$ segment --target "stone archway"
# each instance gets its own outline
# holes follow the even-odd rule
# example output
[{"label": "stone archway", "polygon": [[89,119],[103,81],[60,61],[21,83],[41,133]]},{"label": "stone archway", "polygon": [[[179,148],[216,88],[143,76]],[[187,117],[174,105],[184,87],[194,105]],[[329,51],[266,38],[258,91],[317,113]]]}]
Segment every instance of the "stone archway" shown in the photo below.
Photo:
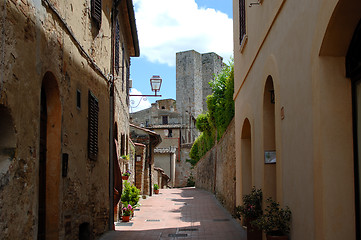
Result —
[{"label": "stone archway", "polygon": [[41,90],[40,116],[39,167],[39,195],[38,218],[38,239],[59,239],[60,199],[59,187],[61,175],[61,166],[60,162],[61,156],[61,106],[59,90],[55,76],[48,71],[43,78]]}]

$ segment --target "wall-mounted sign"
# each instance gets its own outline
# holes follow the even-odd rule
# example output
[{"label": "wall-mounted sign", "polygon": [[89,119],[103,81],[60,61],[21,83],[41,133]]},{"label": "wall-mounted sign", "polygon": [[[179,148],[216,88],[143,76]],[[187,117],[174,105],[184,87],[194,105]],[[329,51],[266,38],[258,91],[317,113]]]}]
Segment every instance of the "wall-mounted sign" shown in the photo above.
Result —
[{"label": "wall-mounted sign", "polygon": [[276,151],[265,151],[265,164],[269,164],[276,163]]},{"label": "wall-mounted sign", "polygon": [[141,156],[139,155],[136,156],[136,161],[139,162],[141,162]]}]

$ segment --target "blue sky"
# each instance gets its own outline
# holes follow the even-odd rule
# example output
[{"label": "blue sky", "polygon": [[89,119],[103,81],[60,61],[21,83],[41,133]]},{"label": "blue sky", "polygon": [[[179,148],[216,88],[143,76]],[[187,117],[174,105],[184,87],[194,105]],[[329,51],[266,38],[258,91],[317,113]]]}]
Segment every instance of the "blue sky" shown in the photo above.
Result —
[{"label": "blue sky", "polygon": [[231,58],[233,53],[232,12],[232,0],[134,0],[136,22],[140,47],[140,58],[131,58],[131,78],[133,81],[133,86],[131,94],[152,94],[149,80],[154,75],[160,75],[163,80],[160,93],[162,98],[150,97],[146,99],[137,97],[131,97],[131,113],[149,107],[154,102],[159,99],[176,98],[176,71],[175,64],[176,52],[191,50],[192,49],[201,53],[211,52],[215,52],[223,57],[226,63]]}]

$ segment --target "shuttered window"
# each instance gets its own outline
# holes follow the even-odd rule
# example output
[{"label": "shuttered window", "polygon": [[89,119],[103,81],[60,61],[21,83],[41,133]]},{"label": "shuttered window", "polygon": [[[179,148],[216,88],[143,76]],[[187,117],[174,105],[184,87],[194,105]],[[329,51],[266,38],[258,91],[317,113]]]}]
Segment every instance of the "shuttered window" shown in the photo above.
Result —
[{"label": "shuttered window", "polygon": [[92,17],[98,25],[98,27],[100,27],[102,18],[102,0],[91,0],[91,15]]},{"label": "shuttered window", "polygon": [[245,7],[245,0],[239,0],[239,4],[240,18],[240,43],[242,42],[243,38],[246,34],[246,24]]},{"label": "shuttered window", "polygon": [[117,74],[119,75],[119,53],[120,55],[119,48],[120,34],[119,23],[117,18],[116,22],[115,31],[115,69]]},{"label": "shuttered window", "polygon": [[95,161],[97,160],[98,152],[98,116],[99,110],[98,101],[96,97],[89,91],[88,115],[88,155],[89,159]]},{"label": "shuttered window", "polygon": [[129,90],[130,83],[129,85],[130,77],[130,67],[128,63],[126,63],[126,102],[129,107],[129,94],[130,88]]}]

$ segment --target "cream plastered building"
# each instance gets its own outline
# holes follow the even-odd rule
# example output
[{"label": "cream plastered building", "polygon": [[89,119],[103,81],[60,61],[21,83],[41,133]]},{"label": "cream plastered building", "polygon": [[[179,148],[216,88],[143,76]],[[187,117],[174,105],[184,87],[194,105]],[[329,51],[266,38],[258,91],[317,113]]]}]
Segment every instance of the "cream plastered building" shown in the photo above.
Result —
[{"label": "cream plastered building", "polygon": [[292,240],[317,240],[360,239],[360,219],[359,144],[360,131],[361,93],[360,82],[361,38],[361,2],[357,0],[305,0],[301,1],[289,0],[233,0],[234,21],[235,99],[236,159],[237,172],[236,205],[241,204],[243,194],[249,193],[252,186],[263,189],[264,199],[271,197],[292,210],[292,220],[290,236]]}]

